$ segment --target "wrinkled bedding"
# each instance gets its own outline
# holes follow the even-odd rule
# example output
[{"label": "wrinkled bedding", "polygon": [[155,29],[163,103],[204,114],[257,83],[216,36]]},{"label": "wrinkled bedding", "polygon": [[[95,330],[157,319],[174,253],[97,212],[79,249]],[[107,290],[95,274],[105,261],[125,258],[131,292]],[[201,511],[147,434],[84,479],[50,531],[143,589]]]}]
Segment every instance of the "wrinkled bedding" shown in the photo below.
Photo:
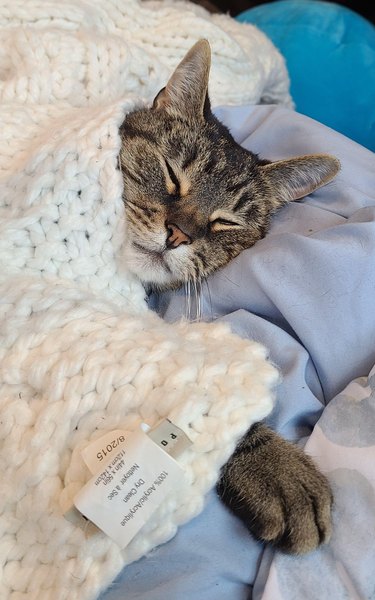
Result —
[{"label": "wrinkled bedding", "polygon": [[[144,100],[151,102],[183,55],[200,36],[209,38],[213,47],[212,96],[218,102],[238,103],[242,97],[253,104],[265,99],[291,104],[284,60],[266,37],[251,26],[240,25],[227,16],[212,17],[201,8],[169,1],[152,3],[135,0],[0,0],[0,305],[0,550],[0,598],[16,600],[93,600],[127,564],[173,536],[179,524],[200,513],[206,492],[215,484],[219,470],[251,423],[265,417],[273,407],[273,387],[279,375],[266,359],[266,349],[230,333],[228,326],[202,323],[172,327],[146,308],[144,287],[127,271],[122,256],[127,231],[118,158],[121,144],[119,129],[126,113]],[[90,476],[80,453],[89,441],[120,428],[130,434],[144,421],[151,427],[166,416],[187,433],[194,444],[183,455],[187,485],[176,485],[124,550],[97,530],[93,535],[63,517]],[[108,495],[108,503],[116,496],[114,487]]]},{"label": "wrinkled bedding", "polygon": [[[291,204],[279,211],[266,238],[239,256],[227,267],[210,278],[202,288],[201,306],[204,319],[226,321],[239,335],[260,341],[269,348],[271,359],[282,371],[283,381],[279,387],[277,405],[269,420],[270,424],[286,437],[304,445],[330,479],[335,496],[334,533],[328,545],[305,557],[291,558],[264,548],[252,539],[240,522],[221,505],[214,491],[209,495],[204,512],[180,530],[174,539],[125,569],[100,600],[162,600],[166,598],[176,600],[299,600],[375,598],[375,309],[375,155],[354,142],[308,118],[282,108],[258,106],[217,109],[217,115],[229,126],[239,143],[267,158],[276,159],[305,153],[328,152],[340,158],[342,170],[336,180],[302,201]],[[149,304],[170,322],[193,313],[182,291],[150,298]]]}]

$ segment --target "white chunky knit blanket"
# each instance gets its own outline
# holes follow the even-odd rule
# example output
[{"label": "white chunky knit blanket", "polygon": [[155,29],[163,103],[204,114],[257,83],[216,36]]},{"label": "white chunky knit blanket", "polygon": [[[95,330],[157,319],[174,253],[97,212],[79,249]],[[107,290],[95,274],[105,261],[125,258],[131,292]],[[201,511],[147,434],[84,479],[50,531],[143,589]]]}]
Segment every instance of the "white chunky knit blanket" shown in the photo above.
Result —
[{"label": "white chunky knit blanket", "polygon": [[[213,48],[212,95],[215,103],[257,102],[266,98],[289,104],[287,77],[280,56],[264,36],[251,27],[237,24],[225,16],[211,17],[199,8],[177,3],[142,3],[138,0],[10,0],[0,4],[0,219],[1,299],[0,398],[1,476],[0,559],[2,567],[0,598],[16,600],[83,600],[95,597],[124,566],[175,534],[176,527],[201,511],[205,492],[214,484],[221,466],[233,450],[236,442],[251,423],[266,416],[272,408],[272,388],[277,378],[276,370],[265,360],[265,350],[257,344],[238,338],[221,325],[199,323],[169,325],[147,309],[142,286],[126,272],[121,249],[126,234],[121,175],[116,166],[120,145],[118,127],[137,96],[149,100],[165,83],[169,72],[197,38],[208,37]],[[62,516],[74,495],[90,477],[79,452],[89,441],[113,429],[134,430],[143,420],[152,426],[165,415],[184,429],[195,443],[182,457],[190,487],[170,497],[126,549],[122,550],[101,532],[90,537]]]}]

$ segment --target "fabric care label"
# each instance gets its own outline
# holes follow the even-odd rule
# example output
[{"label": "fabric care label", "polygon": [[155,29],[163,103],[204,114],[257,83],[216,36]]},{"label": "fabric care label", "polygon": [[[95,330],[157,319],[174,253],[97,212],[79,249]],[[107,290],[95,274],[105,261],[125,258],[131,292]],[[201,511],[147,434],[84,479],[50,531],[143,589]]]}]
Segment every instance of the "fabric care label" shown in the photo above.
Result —
[{"label": "fabric care label", "polygon": [[[166,497],[184,483],[184,470],[163,448],[176,445],[176,439],[186,437],[185,448],[192,442],[178,427],[179,436],[174,430],[175,426],[168,421],[164,421],[147,434],[140,430],[127,435],[120,430],[109,433],[89,445],[83,452],[85,463],[96,473],[74,498],[74,504],[82,514],[96,525],[117,543],[122,549],[128,544],[148,520],[152,514]],[[157,442],[149,437],[152,431],[156,431],[164,423],[170,424]]]},{"label": "fabric care label", "polygon": [[[82,450],[81,455],[85,463],[93,475],[109,460],[109,457],[116,453],[125,444],[128,434],[123,430],[115,430],[105,434],[99,438],[90,443]],[[193,443],[183,430],[174,424],[168,419],[164,419],[152,429],[143,422],[141,425],[142,430],[159,446],[173,458],[177,458],[186,449]]]},{"label": "fabric care label", "polygon": [[182,429],[173,424],[168,418],[159,423],[156,427],[152,429],[148,432],[148,436],[166,452],[175,459],[182,454],[185,449],[192,445],[192,442]]},{"label": "fabric care label", "polygon": [[93,475],[107,462],[111,456],[115,455],[125,442],[126,438],[125,432],[121,430],[116,430],[107,433],[84,448],[81,455],[88,468]]}]

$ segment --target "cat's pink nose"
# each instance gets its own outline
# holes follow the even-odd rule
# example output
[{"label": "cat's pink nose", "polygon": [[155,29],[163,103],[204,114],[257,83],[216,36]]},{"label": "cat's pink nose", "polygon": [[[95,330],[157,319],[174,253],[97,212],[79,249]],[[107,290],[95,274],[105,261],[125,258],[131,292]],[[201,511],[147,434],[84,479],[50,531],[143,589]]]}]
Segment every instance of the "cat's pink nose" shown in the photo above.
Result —
[{"label": "cat's pink nose", "polygon": [[168,236],[166,241],[166,245],[168,249],[172,249],[176,248],[182,244],[191,244],[192,242],[191,238],[174,223],[169,224],[169,222],[166,226],[168,231]]}]

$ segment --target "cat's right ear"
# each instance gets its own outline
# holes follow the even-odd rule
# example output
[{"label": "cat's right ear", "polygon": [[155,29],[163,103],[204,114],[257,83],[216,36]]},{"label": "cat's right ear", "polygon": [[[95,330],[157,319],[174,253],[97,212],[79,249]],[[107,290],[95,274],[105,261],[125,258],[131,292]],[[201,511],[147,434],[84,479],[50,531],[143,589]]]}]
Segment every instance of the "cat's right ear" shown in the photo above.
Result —
[{"label": "cat's right ear", "polygon": [[208,83],[211,60],[211,53],[210,46],[207,40],[201,38],[188,52],[179,64],[169,80],[165,88],[160,91],[154,100],[153,109],[158,110],[164,110],[176,114],[184,114],[199,118],[203,118],[208,88]]},{"label": "cat's right ear", "polygon": [[275,201],[280,205],[296,200],[300,199],[311,193],[320,187],[326,184],[334,178],[340,169],[340,163],[338,159],[330,155],[318,154],[314,155],[308,155],[274,162],[270,162],[260,167],[260,171],[266,179],[269,185]]}]

